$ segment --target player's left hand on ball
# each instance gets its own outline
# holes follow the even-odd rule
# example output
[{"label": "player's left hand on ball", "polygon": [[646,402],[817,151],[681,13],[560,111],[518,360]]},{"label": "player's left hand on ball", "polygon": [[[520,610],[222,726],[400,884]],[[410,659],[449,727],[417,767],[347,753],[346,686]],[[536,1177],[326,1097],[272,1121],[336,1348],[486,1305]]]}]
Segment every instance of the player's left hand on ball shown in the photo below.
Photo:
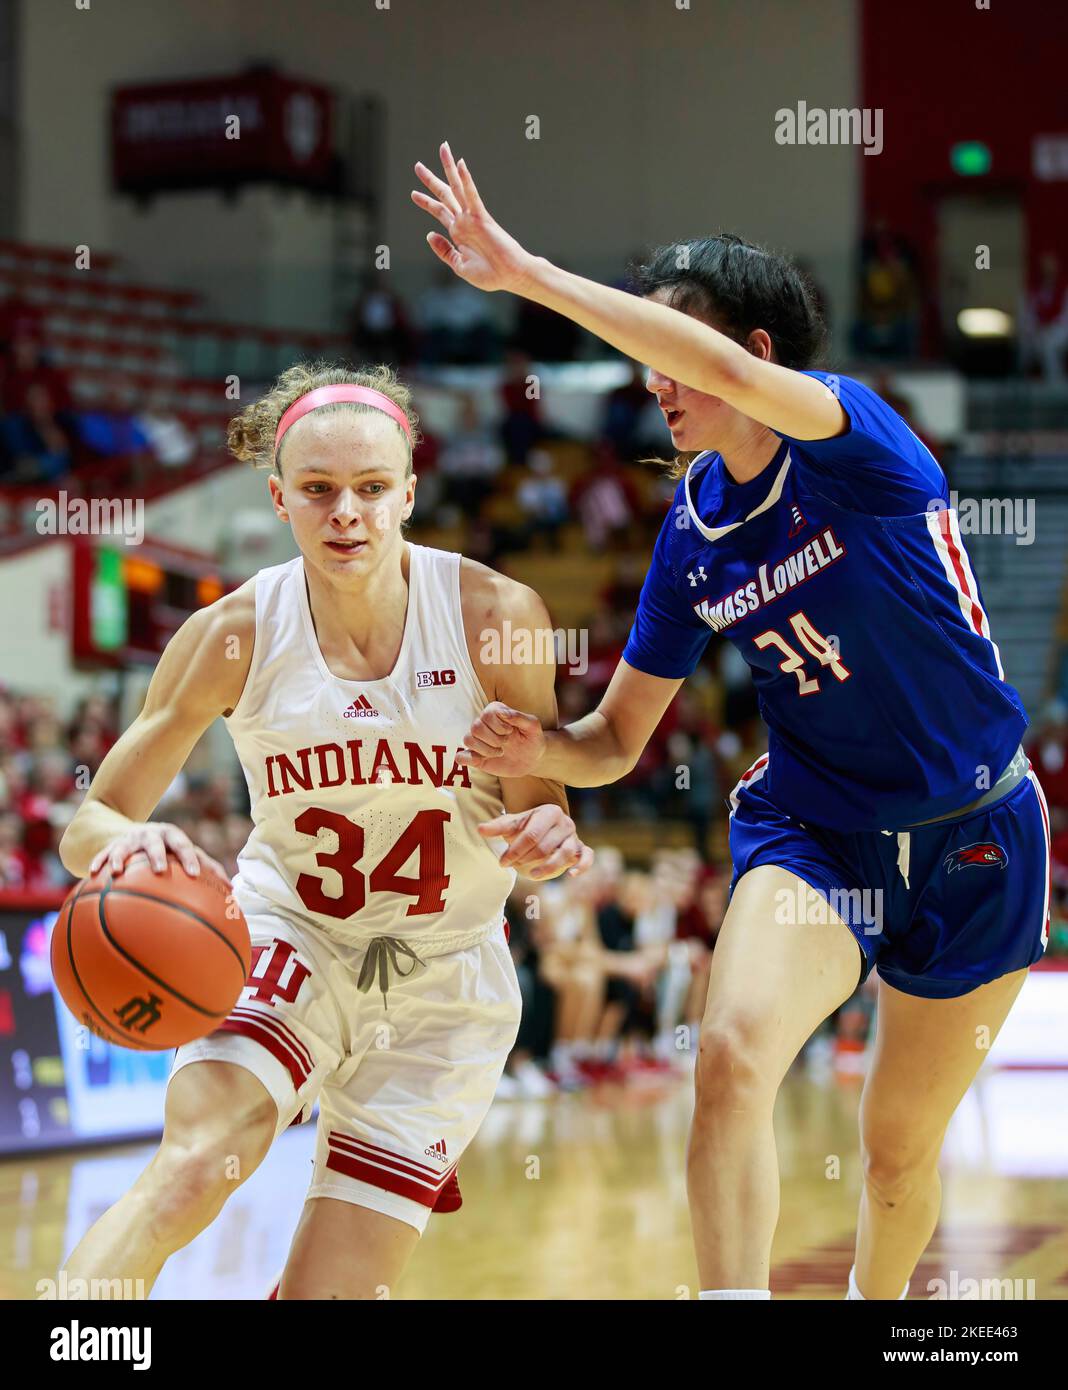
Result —
[{"label": "player's left hand on ball", "polygon": [[500,860],[501,866],[515,869],[521,876],[537,880],[551,879],[566,871],[571,878],[589,869],[593,862],[593,851],[578,838],[574,822],[562,808],[555,804],[545,804],[524,812],[504,814],[478,826],[478,831],[486,838],[502,837],[509,843]]},{"label": "player's left hand on ball", "polygon": [[489,215],[463,159],[456,163],[446,142],[439,149],[446,180],[440,178],[421,162],[415,165],[416,174],[434,196],[413,189],[412,200],[438,220],[448,235],[435,232],[428,233],[427,240],[435,254],[461,278],[478,288],[490,292],[504,289],[520,294],[534,258]]}]

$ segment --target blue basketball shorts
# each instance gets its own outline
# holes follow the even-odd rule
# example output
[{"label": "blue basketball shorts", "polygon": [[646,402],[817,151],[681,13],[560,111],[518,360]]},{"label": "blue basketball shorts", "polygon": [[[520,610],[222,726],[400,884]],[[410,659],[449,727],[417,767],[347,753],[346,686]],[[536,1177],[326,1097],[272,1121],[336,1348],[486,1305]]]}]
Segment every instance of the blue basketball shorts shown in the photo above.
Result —
[{"label": "blue basketball shorts", "polygon": [[743,777],[731,795],[730,846],[734,866],[731,894],[743,874],[760,865],[775,865],[799,877],[798,902],[777,904],[783,922],[812,921],[824,902],[850,928],[862,954],[859,984],[875,966],[886,983],[906,993],[929,998],[954,998],[1040,959],[1048,941],[1050,898],[1050,846],[1048,808],[1032,770],[1002,800],[956,819],[897,833],[879,831],[841,832],[798,821],[777,808],[764,787],[765,755]]}]

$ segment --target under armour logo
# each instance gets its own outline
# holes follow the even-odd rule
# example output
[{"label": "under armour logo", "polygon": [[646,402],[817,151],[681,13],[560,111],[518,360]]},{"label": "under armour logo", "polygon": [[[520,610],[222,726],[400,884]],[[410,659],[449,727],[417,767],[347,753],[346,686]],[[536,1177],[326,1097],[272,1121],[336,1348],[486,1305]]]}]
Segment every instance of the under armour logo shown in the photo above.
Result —
[{"label": "under armour logo", "polygon": [[704,566],[700,565],[697,568],[697,576],[691,570],[687,575],[691,587],[696,587],[699,579],[705,582],[707,578]]}]

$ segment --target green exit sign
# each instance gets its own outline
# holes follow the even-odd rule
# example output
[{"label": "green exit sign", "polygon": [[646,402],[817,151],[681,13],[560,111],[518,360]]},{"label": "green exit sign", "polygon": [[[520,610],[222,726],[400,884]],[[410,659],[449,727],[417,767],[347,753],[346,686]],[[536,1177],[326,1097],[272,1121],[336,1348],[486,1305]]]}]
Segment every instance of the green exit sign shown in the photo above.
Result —
[{"label": "green exit sign", "polygon": [[965,176],[987,175],[991,167],[991,154],[989,148],[981,142],[976,141],[960,142],[952,147],[950,154],[951,165],[955,173]]}]

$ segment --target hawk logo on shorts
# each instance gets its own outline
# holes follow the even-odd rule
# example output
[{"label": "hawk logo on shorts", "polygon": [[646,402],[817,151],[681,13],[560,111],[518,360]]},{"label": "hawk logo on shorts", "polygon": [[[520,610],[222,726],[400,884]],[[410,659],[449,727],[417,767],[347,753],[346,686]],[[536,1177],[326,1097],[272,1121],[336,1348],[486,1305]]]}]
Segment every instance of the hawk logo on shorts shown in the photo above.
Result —
[{"label": "hawk logo on shorts", "polygon": [[985,866],[1006,868],[1008,861],[1007,854],[1001,846],[990,842],[978,842],[952,851],[946,856],[943,866],[947,873],[966,866]]}]

